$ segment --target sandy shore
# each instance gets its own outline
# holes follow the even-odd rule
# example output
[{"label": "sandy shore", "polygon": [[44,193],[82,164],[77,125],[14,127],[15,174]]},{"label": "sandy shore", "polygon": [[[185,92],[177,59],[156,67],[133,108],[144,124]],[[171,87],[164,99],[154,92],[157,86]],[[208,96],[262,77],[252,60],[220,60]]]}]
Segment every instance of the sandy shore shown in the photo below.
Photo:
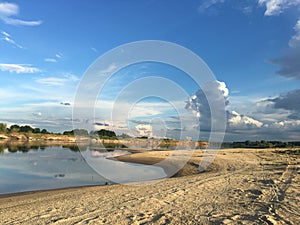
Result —
[{"label": "sandy shore", "polygon": [[[203,151],[195,151],[187,166],[177,173],[177,177],[166,179],[147,185],[113,185],[94,187],[75,188],[51,191],[46,191],[0,197],[0,224],[300,224],[300,171],[300,155],[290,151],[277,152],[273,149],[262,150],[242,149],[219,150],[215,160],[208,168],[207,172],[197,174],[196,166],[203,155]],[[153,152],[138,153],[133,155],[119,157],[119,160],[152,164],[165,158],[173,151],[159,151]],[[165,170],[172,169],[174,164],[170,161],[171,166]],[[179,160],[179,156],[173,160]]]}]

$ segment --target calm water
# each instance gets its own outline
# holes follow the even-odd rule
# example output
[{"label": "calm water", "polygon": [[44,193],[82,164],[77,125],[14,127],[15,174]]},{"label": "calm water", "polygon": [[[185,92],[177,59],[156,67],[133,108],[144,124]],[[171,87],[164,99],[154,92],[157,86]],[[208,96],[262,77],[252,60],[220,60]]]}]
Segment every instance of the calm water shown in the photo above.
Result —
[{"label": "calm water", "polygon": [[[30,146],[13,146],[8,147],[1,146],[0,151],[0,194],[37,190],[42,190],[77,186],[94,185],[102,185],[106,183],[115,183],[101,176],[97,173],[88,165],[83,157],[81,152],[75,147],[50,146],[46,147]],[[93,158],[93,162],[113,173],[112,177],[118,176],[118,181],[125,182],[152,179],[151,175],[162,177],[166,177],[164,171],[158,167],[127,163],[106,159],[109,157],[126,154],[130,154],[129,152],[117,150],[105,152],[88,148],[83,154],[90,154]],[[137,179],[130,174],[130,170],[136,171],[140,170],[139,174],[143,174],[142,178]],[[119,173],[122,171],[127,171],[127,173]],[[111,178],[110,174],[105,177]]]}]

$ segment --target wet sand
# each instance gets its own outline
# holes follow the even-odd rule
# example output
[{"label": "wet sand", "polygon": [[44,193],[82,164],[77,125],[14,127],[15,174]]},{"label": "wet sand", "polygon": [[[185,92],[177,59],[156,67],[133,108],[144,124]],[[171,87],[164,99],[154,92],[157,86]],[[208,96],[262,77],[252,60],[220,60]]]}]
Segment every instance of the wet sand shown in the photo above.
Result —
[{"label": "wet sand", "polygon": [[[183,169],[177,173],[175,177],[147,183],[139,183],[123,185],[113,185],[75,188],[0,196],[0,224],[300,224],[300,157],[299,152],[285,151],[279,152],[274,149],[230,149],[219,151],[213,163],[207,168],[206,172],[198,173],[197,165],[203,156],[203,151],[197,150]],[[150,164],[156,163],[172,154],[172,151],[151,151],[118,157],[118,160]],[[171,166],[166,166],[165,171],[172,170],[184,152],[181,152],[169,161]]]}]

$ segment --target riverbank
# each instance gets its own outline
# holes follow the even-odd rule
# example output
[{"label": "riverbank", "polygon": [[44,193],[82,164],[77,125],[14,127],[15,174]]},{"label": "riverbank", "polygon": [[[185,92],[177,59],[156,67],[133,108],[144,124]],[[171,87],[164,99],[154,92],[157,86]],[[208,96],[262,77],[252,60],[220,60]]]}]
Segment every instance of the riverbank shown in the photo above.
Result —
[{"label": "riverbank", "polygon": [[176,148],[183,149],[204,149],[208,148],[209,144],[208,142],[197,141],[181,140],[160,139],[146,138],[112,138],[95,136],[79,136],[59,134],[50,134],[34,133],[28,132],[30,133],[0,133],[0,144],[12,144],[10,145],[21,143],[21,144],[26,143],[33,145],[37,145],[40,143],[48,145],[59,143],[63,145],[77,144],[84,145],[95,145],[95,146],[99,144],[106,148],[120,148],[143,149],[148,149],[148,150],[157,148],[168,149],[172,149]]},{"label": "riverbank", "polygon": [[[299,224],[300,180],[300,174],[299,170],[300,158],[297,151],[292,151],[269,149],[254,150],[250,149],[229,149],[219,151],[214,161],[206,172],[194,175],[184,176],[160,180],[148,184],[140,183],[133,185],[111,185],[96,187],[86,187],[29,193],[23,195],[0,197],[0,220],[4,224],[128,224]],[[163,151],[149,152],[148,160],[154,162],[166,156],[167,152]],[[147,156],[147,152],[135,155],[135,162],[141,162]],[[189,162],[199,162],[201,151],[196,151]],[[126,160],[123,156],[122,161]]]},{"label": "riverbank", "polygon": [[[0,141],[3,142],[14,142],[18,141],[23,142],[37,142],[41,141],[46,142],[44,141],[49,141],[70,142],[75,143],[76,141],[75,137],[71,135],[53,134],[44,134],[26,133],[4,133],[0,134]],[[82,137],[81,137],[83,141],[84,139],[88,140],[88,138]]]}]

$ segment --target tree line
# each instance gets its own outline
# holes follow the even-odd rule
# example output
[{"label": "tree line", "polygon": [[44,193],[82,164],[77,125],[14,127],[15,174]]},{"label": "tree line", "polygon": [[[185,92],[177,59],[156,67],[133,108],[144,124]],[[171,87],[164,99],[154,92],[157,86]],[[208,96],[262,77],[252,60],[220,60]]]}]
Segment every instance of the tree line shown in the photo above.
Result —
[{"label": "tree line", "polygon": [[[74,136],[73,135],[83,136],[98,137],[112,139],[117,139],[117,134],[113,131],[102,129],[98,131],[92,131],[88,132],[87,130],[83,129],[73,129],[75,130],[68,131],[64,131],[63,134],[64,135]],[[54,134],[49,132],[46,129],[34,128],[28,125],[22,126],[16,125],[12,125],[9,127],[4,123],[0,123],[0,133],[27,133],[46,134]],[[57,133],[55,134],[59,134],[61,133]],[[124,135],[122,137],[126,134],[122,134]]]},{"label": "tree line", "polygon": [[300,146],[300,141],[298,142],[296,141],[292,142],[274,141],[268,141],[264,140],[258,141],[254,141],[246,140],[248,141],[240,142],[226,142],[222,143],[222,147],[225,148],[285,148],[296,147]]},{"label": "tree line", "polygon": [[[300,141],[289,142],[275,141],[268,141],[264,140],[258,141],[252,141],[249,140],[241,142],[226,142],[222,143],[222,148],[281,148],[296,147],[300,146]],[[64,131],[62,135],[67,135],[71,136],[75,135],[82,136],[106,139],[129,138],[131,138],[131,136],[124,134],[117,136],[115,132],[113,131],[103,129],[96,131],[92,131],[88,132],[87,130],[83,129],[75,129],[70,131]],[[22,126],[16,125],[12,125],[8,128],[6,123],[0,123],[0,133],[25,133],[48,134],[53,134],[47,131],[46,129],[34,128],[28,125]],[[143,139],[149,137],[137,137]],[[59,134],[61,133],[54,133]]]},{"label": "tree line", "polygon": [[0,133],[36,133],[47,134],[51,134],[46,129],[34,128],[28,125],[20,126],[16,124],[12,125],[9,127],[6,126],[8,125],[4,123],[0,123]]},{"label": "tree line", "polygon": [[102,129],[98,131],[92,131],[88,132],[87,130],[83,129],[73,129],[75,130],[68,131],[64,131],[63,134],[66,135],[71,135],[86,136],[98,138],[97,137],[108,139],[117,139],[117,136],[115,132],[113,131]]}]

